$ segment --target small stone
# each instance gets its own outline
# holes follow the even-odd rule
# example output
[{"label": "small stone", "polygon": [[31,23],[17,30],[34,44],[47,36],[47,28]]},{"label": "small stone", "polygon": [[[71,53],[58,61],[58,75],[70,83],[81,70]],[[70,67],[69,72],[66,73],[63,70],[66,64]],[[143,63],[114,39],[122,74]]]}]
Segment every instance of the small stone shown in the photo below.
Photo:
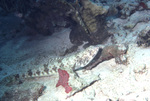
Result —
[{"label": "small stone", "polygon": [[127,62],[127,58],[126,55],[121,55],[119,58],[119,62],[118,60],[119,64],[124,64],[124,66]]},{"label": "small stone", "polygon": [[146,3],[148,8],[150,9],[150,1],[149,1]]},{"label": "small stone", "polygon": [[123,44],[119,44],[118,47],[119,52],[120,51],[124,51],[124,52],[127,50],[127,46]]},{"label": "small stone", "polygon": [[146,71],[146,64],[141,64],[137,65],[134,69],[134,72],[137,73],[145,73]]}]

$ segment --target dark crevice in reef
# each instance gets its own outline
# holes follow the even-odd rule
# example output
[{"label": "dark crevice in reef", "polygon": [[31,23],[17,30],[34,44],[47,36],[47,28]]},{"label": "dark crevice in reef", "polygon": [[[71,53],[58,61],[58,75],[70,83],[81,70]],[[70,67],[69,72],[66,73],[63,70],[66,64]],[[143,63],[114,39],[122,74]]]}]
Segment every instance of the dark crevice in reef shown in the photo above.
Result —
[{"label": "dark crevice in reef", "polygon": [[2,71],[3,70],[0,66],[0,71]]},{"label": "dark crevice in reef", "polygon": [[[64,28],[71,28],[70,39],[73,44],[80,45],[85,41],[89,42],[89,44],[96,44],[101,43],[109,37],[109,33],[108,35],[105,21],[106,22],[105,18],[106,14],[97,13],[93,12],[96,11],[98,7],[93,10],[91,8],[96,7],[90,0],[79,0],[81,1],[75,0],[70,0],[72,1],[64,0],[37,0],[39,1],[33,0],[1,0],[0,3],[0,7],[6,11],[8,13],[17,13],[20,17],[24,23],[23,24],[27,26],[29,31],[27,31],[29,36],[30,35],[35,36],[33,35],[40,34],[45,36],[50,35],[52,35],[54,32],[62,30]],[[100,7],[99,7],[101,11],[104,8]],[[89,6],[90,8],[86,8]]]},{"label": "dark crevice in reef", "polygon": [[68,12],[70,8],[70,7],[63,3],[64,2],[59,2],[59,0],[58,1],[54,0],[43,0],[45,1],[40,1],[36,3],[37,6],[31,11],[29,15],[25,17],[25,22],[31,29],[35,30],[38,34],[47,35],[51,35],[56,31],[60,30],[62,28],[70,27],[71,23],[70,25],[70,17],[69,19],[66,15],[66,12]]},{"label": "dark crevice in reef", "polygon": [[37,0],[0,0],[0,7],[4,9],[5,11],[9,13],[12,12],[17,12],[25,14],[30,10],[31,10],[32,6],[32,4]]}]

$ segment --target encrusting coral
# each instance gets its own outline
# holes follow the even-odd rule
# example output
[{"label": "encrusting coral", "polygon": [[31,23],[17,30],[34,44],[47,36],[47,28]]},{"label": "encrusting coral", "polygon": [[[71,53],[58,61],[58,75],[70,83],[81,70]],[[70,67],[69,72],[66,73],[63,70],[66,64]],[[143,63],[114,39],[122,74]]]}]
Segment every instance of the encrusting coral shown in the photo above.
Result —
[{"label": "encrusting coral", "polygon": [[89,0],[82,0],[78,1],[75,5],[72,5],[73,11],[74,12],[76,12],[72,14],[72,18],[76,23],[75,27],[71,28],[74,29],[71,31],[70,38],[72,43],[76,44],[78,42],[74,41],[76,37],[77,38],[86,41],[87,41],[91,44],[94,44],[101,43],[109,36],[106,30],[104,29],[106,29],[105,24],[106,26],[104,18],[101,16],[104,15],[108,12],[108,8],[107,7],[99,6],[95,4]]},{"label": "encrusting coral", "polygon": [[56,87],[60,86],[60,85],[64,87],[65,88],[65,92],[68,93],[72,91],[72,87],[70,87],[68,83],[69,77],[69,73],[68,75],[67,71],[59,69],[58,68],[59,75],[59,79],[57,85],[56,83]]}]

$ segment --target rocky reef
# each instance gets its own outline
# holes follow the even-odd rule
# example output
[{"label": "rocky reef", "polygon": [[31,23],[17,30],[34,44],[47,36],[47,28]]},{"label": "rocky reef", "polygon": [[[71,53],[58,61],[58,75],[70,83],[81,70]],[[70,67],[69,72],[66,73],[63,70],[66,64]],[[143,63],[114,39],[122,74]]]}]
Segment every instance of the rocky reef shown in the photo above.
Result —
[{"label": "rocky reef", "polygon": [[150,26],[148,26],[140,32],[137,43],[139,46],[149,47],[150,45]]},{"label": "rocky reef", "polygon": [[[81,39],[82,38],[84,39],[82,40],[87,41],[91,44],[96,44],[101,43],[109,36],[106,30],[106,25],[104,16],[105,16],[108,11],[108,7],[99,6],[95,4],[89,0],[82,0],[79,2],[76,3],[78,4],[72,5],[75,9],[75,14],[72,15],[74,15],[73,18],[76,22],[77,24],[76,23],[77,28],[73,27],[74,28],[71,33],[70,38],[74,44],[75,43],[76,43],[74,38],[77,37]],[[82,36],[82,34],[85,35],[83,37],[80,37],[80,35]],[[78,30],[79,32],[75,31]],[[84,34],[82,33],[84,33],[86,34]]]}]

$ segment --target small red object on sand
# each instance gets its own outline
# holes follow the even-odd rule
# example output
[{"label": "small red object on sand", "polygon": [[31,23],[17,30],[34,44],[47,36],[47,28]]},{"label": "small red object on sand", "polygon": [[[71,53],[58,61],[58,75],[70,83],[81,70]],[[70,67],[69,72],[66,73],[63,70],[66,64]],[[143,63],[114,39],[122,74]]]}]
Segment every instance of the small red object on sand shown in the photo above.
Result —
[{"label": "small red object on sand", "polygon": [[143,2],[139,2],[139,6],[141,6],[145,9],[148,9],[147,5]]},{"label": "small red object on sand", "polygon": [[57,87],[61,85],[65,88],[65,92],[68,93],[72,91],[72,87],[71,87],[68,85],[69,75],[67,72],[67,71],[59,69],[58,68],[59,78],[57,85],[56,83],[56,87]]}]

